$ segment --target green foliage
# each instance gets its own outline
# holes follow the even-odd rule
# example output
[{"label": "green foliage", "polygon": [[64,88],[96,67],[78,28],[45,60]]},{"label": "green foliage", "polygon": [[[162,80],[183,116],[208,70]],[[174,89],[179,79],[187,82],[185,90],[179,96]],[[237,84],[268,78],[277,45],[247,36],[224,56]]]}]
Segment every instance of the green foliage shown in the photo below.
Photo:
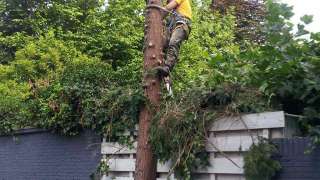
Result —
[{"label": "green foliage", "polygon": [[[138,121],[139,109],[146,101],[141,88],[143,36],[145,2],[138,0],[109,0],[108,6],[103,6],[104,1],[96,0],[59,0],[27,1],[12,0],[0,2],[0,98],[0,114],[0,133],[9,133],[22,127],[42,127],[52,129],[65,134],[72,135],[78,134],[83,128],[90,128],[101,134],[105,134],[109,140],[129,144],[131,140],[121,133],[132,130]],[[200,165],[207,165],[204,143],[206,136],[204,127],[217,117],[241,113],[258,112],[268,109],[270,104],[289,113],[303,115],[300,121],[301,128],[306,135],[310,135],[315,143],[319,143],[320,87],[319,71],[320,67],[320,33],[308,33],[305,28],[312,20],[312,16],[302,16],[297,33],[293,33],[293,24],[288,20],[293,16],[292,7],[269,0],[265,2],[267,12],[259,32],[264,41],[259,44],[255,43],[241,44],[237,41],[237,21],[234,14],[238,9],[229,9],[222,15],[210,10],[211,0],[199,1],[193,0],[193,23],[189,40],[184,43],[181,49],[180,60],[173,73],[175,98],[165,100],[161,107],[162,111],[158,114],[153,123],[151,139],[158,157],[163,161],[173,158],[177,164],[172,168],[186,179],[191,178],[190,170]]]},{"label": "green foliage", "polygon": [[281,164],[277,161],[272,159],[272,155],[273,157],[277,151],[277,149],[275,145],[271,144],[266,140],[265,139],[261,139],[258,144],[254,144],[250,147],[249,151],[245,154],[244,159],[244,168],[245,176],[247,180],[270,180],[276,173],[278,171],[281,169]]},{"label": "green foliage", "polygon": [[83,55],[74,48],[68,47],[63,41],[57,40],[52,32],[50,32],[44,36],[40,37],[39,40],[33,41],[26,44],[24,48],[17,51],[15,55],[15,60],[11,64],[11,66],[14,66],[16,72],[15,79],[22,81],[41,79],[51,77],[61,72],[64,67],[64,64],[71,61],[74,58],[82,58]]},{"label": "green foliage", "polygon": [[39,88],[40,100],[45,105],[40,109],[45,111],[39,113],[43,116],[42,119],[47,119],[47,121],[41,121],[44,126],[51,127],[62,130],[64,133],[73,134],[78,132],[81,127],[85,127],[90,121],[84,118],[82,111],[83,111],[82,106],[86,107],[86,103],[93,96],[100,96],[101,87],[107,87],[110,74],[110,66],[102,63],[95,59],[90,59],[83,57],[83,58],[74,60],[66,64],[58,79],[47,87]]},{"label": "green foliage", "polygon": [[25,102],[27,101],[29,94],[29,89],[28,84],[24,83],[19,84],[14,81],[10,80],[6,80],[8,81],[2,81],[0,84],[0,134],[5,134],[10,133],[14,130],[28,126],[28,122],[24,121],[31,115],[29,114],[27,106]]},{"label": "green foliage", "polygon": [[[168,100],[161,105],[161,110],[157,115],[153,122],[150,140],[154,148],[153,150],[159,160],[164,162],[169,160],[173,161],[172,171],[184,179],[192,179],[191,170],[198,168],[204,167],[209,165],[207,152],[205,150],[205,144],[208,138],[207,131],[213,121],[218,118],[229,116],[237,115],[240,113],[248,113],[264,111],[269,109],[264,97],[253,89],[247,89],[238,85],[229,85],[225,84],[214,89],[206,88],[192,88],[183,93],[180,94],[172,100]],[[256,94],[255,97],[251,95]]]},{"label": "green foliage", "polygon": [[[255,47],[243,53],[242,57],[251,64],[252,68],[250,72],[250,83],[256,86],[260,86],[260,90],[269,96],[274,97],[275,103],[279,105],[285,111],[292,114],[304,115],[305,118],[300,119],[301,130],[307,135],[313,134],[320,123],[318,116],[319,112],[319,88],[320,82],[318,77],[319,71],[319,42],[318,33],[311,34],[310,40],[300,37],[303,35],[310,35],[300,23],[297,34],[292,34],[292,25],[288,20],[293,14],[291,8],[283,4],[278,4],[268,0],[267,7],[269,12],[265,27],[266,41],[264,46]],[[312,18],[309,15],[302,18],[305,24],[308,24]]]},{"label": "green foliage", "polygon": [[1,1],[1,5],[0,14],[1,20],[0,29],[4,34],[9,35],[13,34],[17,32],[23,32],[29,35],[38,35],[45,32],[51,28],[60,28],[66,31],[76,31],[84,24],[87,19],[93,12],[98,11],[101,7],[104,1],[96,0],[81,0],[77,1],[73,0],[68,1],[54,0],[46,0],[38,1],[28,0],[24,1],[16,0],[11,0],[9,1]]},{"label": "green foliage", "polygon": [[[191,86],[196,82],[202,81],[203,84],[208,80],[208,76],[213,75],[211,76],[222,75],[219,77],[223,78],[227,75],[222,72],[227,67],[231,69],[230,65],[232,65],[232,60],[226,62],[227,56],[236,54],[240,51],[238,45],[234,43],[235,37],[234,31],[235,27],[235,17],[230,13],[223,15],[217,13],[213,14],[210,8],[211,1],[203,1],[202,3],[194,2],[193,13],[193,20],[191,33],[187,42],[182,46],[178,64],[173,74],[175,91],[183,90]],[[212,83],[218,84],[222,82],[216,82],[216,79],[212,79]]]},{"label": "green foliage", "polygon": [[309,24],[313,22],[313,15],[305,15],[300,18],[300,19],[303,23],[308,24]]},{"label": "green foliage", "polygon": [[[23,87],[24,91],[20,88],[16,88],[25,98],[12,99],[22,107],[26,109],[24,119],[20,119],[27,125],[18,127],[19,118],[18,113],[14,115],[4,114],[4,119],[15,119],[7,122],[15,129],[21,127],[34,126],[54,129],[60,132],[71,135],[76,134],[84,128],[91,128],[102,134],[108,133],[111,139],[126,141],[126,138],[120,138],[120,133],[128,129],[133,129],[137,121],[140,105],[145,101],[140,88],[140,77],[142,66],[142,56],[143,26],[144,18],[143,14],[144,2],[136,0],[132,1],[110,1],[107,7],[103,8],[104,1],[93,0],[87,1],[66,1],[54,0],[52,1],[8,1],[0,3],[0,28],[2,33],[0,37],[0,44],[1,48],[0,57],[1,64],[7,64],[0,66],[0,85],[7,88],[9,81]],[[8,99],[0,105],[9,109],[11,101]],[[2,93],[7,97],[6,91]]]},{"label": "green foliage", "polygon": [[1,51],[0,55],[4,54],[0,59],[5,63],[12,60],[16,50],[25,44],[24,43],[14,44],[11,39],[6,39],[10,37],[16,38],[16,33],[23,34],[23,37],[33,36],[38,37],[47,33],[50,31],[54,31],[58,39],[71,43],[79,50],[91,56],[96,56],[106,61],[112,62],[115,69],[118,65],[124,65],[137,57],[142,57],[141,53],[143,38],[143,26],[144,18],[143,14],[144,2],[139,0],[127,1],[123,0],[117,1],[109,1],[109,5],[105,8],[103,8],[104,1],[98,0],[85,0],[78,1],[74,0],[68,1],[55,0],[45,1],[22,1],[15,0],[3,2],[3,11],[0,11],[0,29],[3,34],[5,42],[0,41]]},{"label": "green foliage", "polygon": [[[102,90],[97,86],[92,86],[93,88],[87,88],[88,82],[72,82],[67,84],[61,85],[59,91],[48,94],[50,96],[42,98],[41,115],[40,119],[44,120],[39,122],[41,127],[45,127],[51,129],[70,135],[76,135],[84,128],[90,128],[100,134],[104,134],[111,141],[127,141],[126,137],[123,137],[123,134],[126,130],[133,131],[138,121],[139,108],[144,102],[144,98],[141,92],[137,90],[133,90],[129,88],[114,88],[110,87]],[[81,87],[86,87],[86,89],[81,89]]]},{"label": "green foliage", "polygon": [[134,0],[130,1],[120,0],[117,1],[111,0],[105,10],[97,10],[91,13],[83,24],[83,30],[75,32],[67,32],[65,35],[65,31],[59,32],[61,38],[71,41],[78,49],[87,54],[101,58],[103,61],[110,62],[115,70],[119,66],[124,66],[137,58],[142,59],[143,34],[144,22],[144,17],[143,13],[144,7],[144,2],[139,0]]},{"label": "green foliage", "polygon": [[[112,68],[110,64],[104,62],[97,58],[93,58],[83,54],[71,46],[56,38],[53,32],[49,32],[46,36],[42,36],[37,40],[29,42],[25,47],[17,51],[15,60],[8,65],[0,65],[1,86],[3,88],[0,94],[7,98],[0,105],[3,110],[2,119],[9,125],[5,125],[7,130],[1,132],[5,132],[23,127],[32,126],[42,127],[52,129],[68,135],[73,135],[77,134],[84,128],[92,128],[97,132],[103,134],[107,134],[110,139],[126,141],[126,138],[121,137],[121,132],[128,130],[133,129],[138,120],[139,107],[143,104],[144,98],[140,89],[124,86],[121,79],[127,75],[122,76],[121,72],[115,72]],[[9,88],[15,88],[16,91],[10,92]],[[15,113],[14,112],[20,112],[24,114]],[[134,84],[138,86],[139,82]]]},{"label": "green foliage", "polygon": [[99,165],[98,164],[97,172],[100,174],[104,174],[104,173],[109,171],[109,166],[106,161],[101,161]]},{"label": "green foliage", "polygon": [[0,64],[7,64],[11,62],[14,58],[15,53],[18,49],[23,48],[25,44],[33,39],[32,37],[19,32],[9,36],[7,36],[3,35],[0,31]]}]

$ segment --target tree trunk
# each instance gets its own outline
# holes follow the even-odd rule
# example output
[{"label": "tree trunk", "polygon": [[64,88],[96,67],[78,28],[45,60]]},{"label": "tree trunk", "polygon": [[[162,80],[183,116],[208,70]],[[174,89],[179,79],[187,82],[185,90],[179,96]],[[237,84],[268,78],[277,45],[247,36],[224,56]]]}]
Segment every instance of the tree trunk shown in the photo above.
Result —
[{"label": "tree trunk", "polygon": [[[141,109],[139,121],[138,143],[136,159],[136,163],[135,180],[156,180],[156,169],[157,161],[153,154],[151,145],[149,141],[149,133],[150,129],[151,121],[155,113],[154,111],[158,111],[160,102],[160,82],[159,78],[155,75],[150,75],[149,71],[156,66],[162,63],[162,51],[163,27],[160,10],[155,8],[150,8],[146,10],[145,27],[144,62],[144,75],[143,79],[145,96],[146,96],[150,103],[148,103]],[[161,5],[160,0],[149,0],[148,3],[149,4]]]}]

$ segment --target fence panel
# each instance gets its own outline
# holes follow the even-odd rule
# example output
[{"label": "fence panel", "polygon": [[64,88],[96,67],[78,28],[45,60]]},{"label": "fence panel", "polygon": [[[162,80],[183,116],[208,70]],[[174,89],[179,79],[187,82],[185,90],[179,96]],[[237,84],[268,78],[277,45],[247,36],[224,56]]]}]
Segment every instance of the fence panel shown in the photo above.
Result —
[{"label": "fence panel", "polygon": [[[194,171],[194,177],[199,180],[244,180],[243,171],[243,152],[248,151],[252,144],[258,141],[258,137],[270,138],[275,137],[283,137],[285,125],[284,113],[281,111],[277,112],[269,112],[245,115],[234,117],[222,118],[215,121],[209,130],[210,136],[206,145],[206,149],[210,154],[210,166],[200,169]],[[102,145],[102,154],[109,159],[108,163],[110,167],[110,172],[103,177],[103,179],[114,178],[124,180],[133,180],[135,165],[136,142],[133,150],[116,143],[104,142]],[[168,162],[164,164],[158,163],[157,170],[159,174],[159,179],[166,179],[166,175],[169,171],[172,163]],[[221,155],[221,152],[229,157],[227,158]],[[170,179],[175,179],[172,175]]]}]

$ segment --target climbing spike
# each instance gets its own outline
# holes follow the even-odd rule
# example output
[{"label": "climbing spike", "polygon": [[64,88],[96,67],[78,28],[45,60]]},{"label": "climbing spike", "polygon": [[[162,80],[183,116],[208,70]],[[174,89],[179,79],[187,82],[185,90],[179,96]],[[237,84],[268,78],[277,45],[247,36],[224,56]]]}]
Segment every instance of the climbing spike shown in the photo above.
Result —
[{"label": "climbing spike", "polygon": [[172,84],[170,77],[171,76],[168,76],[164,77],[164,80],[166,88],[168,92],[169,96],[173,97]]}]

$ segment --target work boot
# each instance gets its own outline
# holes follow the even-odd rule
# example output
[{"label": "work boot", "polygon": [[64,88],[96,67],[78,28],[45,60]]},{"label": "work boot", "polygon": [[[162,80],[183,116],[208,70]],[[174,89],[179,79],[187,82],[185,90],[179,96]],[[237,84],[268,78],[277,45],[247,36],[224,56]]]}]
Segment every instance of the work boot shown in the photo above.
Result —
[{"label": "work boot", "polygon": [[170,68],[166,65],[162,66],[158,66],[154,68],[157,72],[158,75],[164,77],[169,76],[170,72]]}]

